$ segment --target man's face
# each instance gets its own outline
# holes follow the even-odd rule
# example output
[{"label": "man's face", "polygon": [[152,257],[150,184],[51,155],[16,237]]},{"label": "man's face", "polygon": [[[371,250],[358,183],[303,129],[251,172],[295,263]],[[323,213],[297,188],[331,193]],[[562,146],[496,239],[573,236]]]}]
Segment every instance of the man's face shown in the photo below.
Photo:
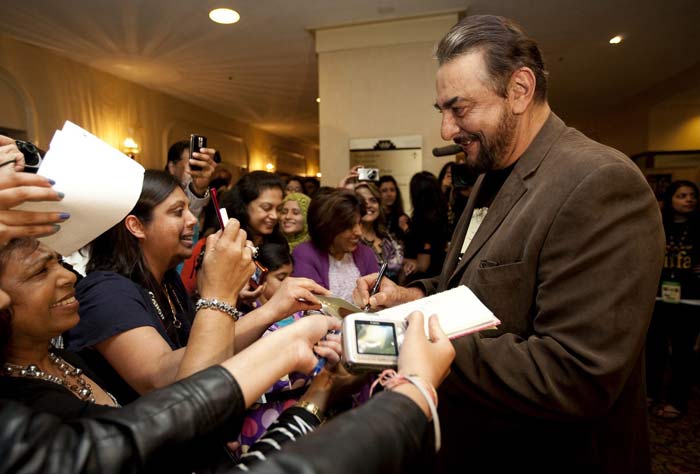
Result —
[{"label": "man's face", "polygon": [[169,162],[168,165],[168,170],[170,174],[176,177],[181,184],[186,184],[189,180],[190,173],[189,160],[189,149],[185,149],[181,154],[181,159],[177,163]]},{"label": "man's face", "polygon": [[511,110],[507,99],[496,94],[490,81],[481,52],[474,52],[459,57],[441,66],[438,71],[436,80],[437,100],[435,105],[442,114],[441,135],[444,140],[451,140],[463,147],[466,157],[466,163],[473,171],[480,173],[505,167],[509,160],[514,144],[515,130],[519,121]]}]

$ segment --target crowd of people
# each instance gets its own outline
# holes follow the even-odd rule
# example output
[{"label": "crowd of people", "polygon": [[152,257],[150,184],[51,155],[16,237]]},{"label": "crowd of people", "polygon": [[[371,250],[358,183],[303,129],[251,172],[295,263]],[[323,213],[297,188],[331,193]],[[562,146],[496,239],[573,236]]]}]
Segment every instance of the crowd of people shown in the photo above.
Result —
[{"label": "crowd of people", "polygon": [[[548,107],[546,72],[539,47],[518,25],[500,16],[465,16],[438,44],[436,106],[442,115],[441,136],[462,146],[466,163],[447,163],[438,177],[423,170],[409,180],[411,215],[404,208],[399,186],[392,176],[359,181],[354,167],[337,187],[322,187],[316,178],[283,177],[264,171],[252,171],[233,184],[217,163],[215,148],[190,149],[186,141],[171,146],[164,170],[145,170],[141,194],[132,210],[80,252],[87,260],[84,268],[74,268],[36,238],[56,233],[70,216],[62,213],[18,211],[12,208],[25,201],[60,201],[63,197],[49,178],[23,172],[23,159],[12,139],[0,136],[0,155],[13,166],[0,166],[0,419],[1,441],[0,472],[203,472],[233,470],[256,472],[503,472],[532,467],[541,472],[650,472],[646,412],[669,418],[683,415],[690,387],[693,345],[699,329],[693,318],[700,271],[696,186],[690,182],[673,183],[662,214],[643,175],[628,158],[566,126]],[[448,340],[435,317],[429,317],[427,338],[422,313],[411,313],[396,370],[382,392],[369,398],[369,376],[349,373],[342,364],[340,321],[319,313],[322,296],[332,295],[374,310],[411,301],[464,284],[501,320],[499,328]],[[661,384],[671,338],[673,379],[668,397]],[[222,228],[209,194],[212,186],[231,220]],[[374,295],[370,292],[384,263],[387,270]],[[644,385],[645,340],[648,389]]]}]

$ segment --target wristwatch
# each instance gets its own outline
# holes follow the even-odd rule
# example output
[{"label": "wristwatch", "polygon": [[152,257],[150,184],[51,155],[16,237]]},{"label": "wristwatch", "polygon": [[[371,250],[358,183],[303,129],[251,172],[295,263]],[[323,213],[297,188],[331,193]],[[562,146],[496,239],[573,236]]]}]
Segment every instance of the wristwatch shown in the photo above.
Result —
[{"label": "wristwatch", "polygon": [[205,199],[209,197],[210,196],[210,192],[208,186],[205,190],[204,194],[200,197],[198,194],[195,190],[193,185],[191,181],[189,185],[190,190],[193,194],[195,196],[199,199]]},{"label": "wristwatch", "polygon": [[306,401],[299,401],[294,405],[304,409],[316,417],[321,424],[326,420],[322,413],[320,409],[317,405],[312,402]]}]

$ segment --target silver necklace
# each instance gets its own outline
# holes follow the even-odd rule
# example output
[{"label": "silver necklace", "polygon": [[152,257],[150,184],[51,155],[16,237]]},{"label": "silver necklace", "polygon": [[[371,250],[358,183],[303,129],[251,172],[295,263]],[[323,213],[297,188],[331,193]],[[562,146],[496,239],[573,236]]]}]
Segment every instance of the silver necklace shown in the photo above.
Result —
[{"label": "silver necklace", "polygon": [[[49,358],[54,365],[62,372],[62,376],[56,376],[43,371],[35,364],[30,364],[24,367],[20,365],[8,363],[3,364],[5,375],[38,379],[49,381],[65,387],[78,396],[81,400],[95,403],[95,399],[93,395],[91,385],[85,380],[82,369],[76,368],[53,353],[49,353]],[[69,377],[75,378],[75,383],[70,383]]]},{"label": "silver necklace", "polygon": [[[177,318],[175,309],[170,297],[167,286],[163,288],[167,299],[171,309],[172,318],[173,322],[173,326],[177,329],[181,328],[182,324]],[[150,297],[151,301],[155,308],[161,320],[165,323],[166,318],[157,301],[154,293],[149,290],[148,293]],[[182,309],[182,306],[177,296],[175,296],[176,300]]]}]

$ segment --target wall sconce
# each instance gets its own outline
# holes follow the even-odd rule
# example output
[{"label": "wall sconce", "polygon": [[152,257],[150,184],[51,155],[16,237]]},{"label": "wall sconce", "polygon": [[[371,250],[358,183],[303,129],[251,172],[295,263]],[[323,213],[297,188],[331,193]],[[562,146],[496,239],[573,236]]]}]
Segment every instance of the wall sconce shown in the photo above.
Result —
[{"label": "wall sconce", "polygon": [[271,163],[267,163],[265,166],[265,167],[268,172],[272,172],[274,170],[275,166]]},{"label": "wall sconce", "polygon": [[140,152],[139,146],[136,142],[132,137],[127,137],[124,141],[122,145],[122,151],[128,156],[133,159],[136,159],[136,157]]},{"label": "wall sconce", "polygon": [[316,173],[316,177],[320,179],[321,177],[322,179],[322,174],[323,173],[320,172]]}]

